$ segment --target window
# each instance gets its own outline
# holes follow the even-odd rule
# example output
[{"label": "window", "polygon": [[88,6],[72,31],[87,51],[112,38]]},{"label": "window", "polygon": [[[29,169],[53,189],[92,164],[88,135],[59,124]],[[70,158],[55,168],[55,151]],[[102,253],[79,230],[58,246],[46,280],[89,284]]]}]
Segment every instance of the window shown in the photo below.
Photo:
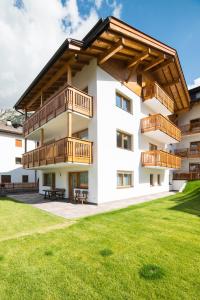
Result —
[{"label": "window", "polygon": [[74,133],[73,136],[74,137],[85,140],[89,139],[88,138],[88,129],[84,129],[84,130],[77,132]]},{"label": "window", "polygon": [[161,181],[160,174],[158,174],[157,177],[157,183],[160,187],[161,184]]},{"label": "window", "polygon": [[22,183],[28,183],[29,179],[28,181],[28,175],[22,175]]},{"label": "window", "polygon": [[15,141],[15,146],[18,147],[22,147],[22,141],[23,140],[17,139]]},{"label": "window", "polygon": [[80,188],[86,188],[87,190],[88,186],[88,172],[80,172],[79,179],[79,184]]},{"label": "window", "polygon": [[1,175],[1,183],[11,183],[11,175]]},{"label": "window", "polygon": [[200,126],[200,118],[196,119],[194,119],[190,121],[190,124],[191,130],[196,130],[194,129],[198,130]]},{"label": "window", "polygon": [[45,186],[49,186],[53,188],[55,187],[55,173],[47,173],[43,174],[43,185]]},{"label": "window", "polygon": [[121,95],[117,93],[116,96],[116,106],[122,109],[127,112],[131,112],[131,104],[130,100]]},{"label": "window", "polygon": [[195,172],[200,173],[200,163],[190,163],[189,166],[189,172]]},{"label": "window", "polygon": [[15,160],[15,164],[21,164],[22,162],[22,158],[20,157],[16,157]]},{"label": "window", "polygon": [[117,131],[117,147],[129,150],[133,149],[132,148],[131,135],[124,133],[120,131]]},{"label": "window", "polygon": [[150,143],[149,145],[149,149],[150,151],[157,150],[157,145],[153,144]]},{"label": "window", "polygon": [[132,187],[132,172],[124,171],[117,171],[117,187]]},{"label": "window", "polygon": [[153,186],[154,185],[153,178],[153,174],[150,174],[150,186]]}]

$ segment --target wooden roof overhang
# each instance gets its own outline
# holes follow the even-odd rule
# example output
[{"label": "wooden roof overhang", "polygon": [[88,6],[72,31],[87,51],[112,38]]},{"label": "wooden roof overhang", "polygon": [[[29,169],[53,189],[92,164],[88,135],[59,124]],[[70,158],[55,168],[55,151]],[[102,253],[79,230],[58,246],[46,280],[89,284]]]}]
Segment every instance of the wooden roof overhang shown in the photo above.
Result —
[{"label": "wooden roof overhang", "polygon": [[167,93],[174,99],[176,111],[188,110],[189,106],[190,98],[185,80],[176,50],[139,31],[119,20],[113,17],[109,17],[105,23],[103,28],[96,33],[94,29],[94,37],[91,32],[85,38],[87,45],[86,53],[92,54],[98,57],[98,65],[106,71],[132,89],[139,95],[141,96],[142,90],[141,86],[146,83],[144,82],[139,86],[131,76],[135,73],[140,74],[148,77],[158,82]]},{"label": "wooden roof overhang", "polygon": [[68,67],[70,64],[71,68],[72,76],[74,76],[77,72],[81,71],[84,66],[88,64],[92,56],[88,54],[80,53],[80,50],[83,44],[82,42],[77,40],[67,39],[61,46],[51,59],[45,66],[21,97],[15,105],[15,109],[25,109],[28,111],[35,111],[40,105],[42,96],[44,102],[48,99],[62,86],[67,82],[67,77]]},{"label": "wooden roof overhang", "polygon": [[142,95],[142,86],[148,83],[148,79],[157,81],[168,94],[174,99],[176,111],[182,111],[188,109],[190,100],[189,95],[184,77],[176,50],[139,31],[117,19],[113,17],[109,17],[104,20],[101,19],[91,30],[82,41],[67,39],[17,102],[15,106],[16,109],[26,109],[31,112],[39,107],[42,90],[44,99],[47,99],[67,81],[67,66],[70,65],[72,69],[72,77],[86,65],[93,58],[97,58],[99,66],[140,96]]}]

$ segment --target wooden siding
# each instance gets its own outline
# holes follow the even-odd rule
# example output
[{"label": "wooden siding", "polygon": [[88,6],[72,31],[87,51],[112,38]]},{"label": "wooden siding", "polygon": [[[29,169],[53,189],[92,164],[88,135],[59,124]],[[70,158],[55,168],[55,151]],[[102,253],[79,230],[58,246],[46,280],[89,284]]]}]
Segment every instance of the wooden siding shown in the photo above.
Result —
[{"label": "wooden siding", "polygon": [[160,86],[157,82],[153,82],[152,84],[149,84],[144,87],[142,92],[143,100],[146,101],[150,99],[155,98],[161,103],[170,111],[173,113],[175,108],[174,105],[174,101]]},{"label": "wooden siding", "polygon": [[25,153],[22,160],[24,168],[31,168],[50,164],[54,164],[64,162],[81,163],[92,164],[92,142],[87,141],[74,138],[67,137],[53,143],[46,145]]},{"label": "wooden siding", "polygon": [[142,153],[142,166],[147,167],[157,167],[172,168],[177,169],[181,167],[181,158],[179,157],[164,151],[160,150],[153,150],[151,151],[147,151]]},{"label": "wooden siding", "polygon": [[56,94],[52,97],[40,108],[29,118],[24,122],[23,130],[25,136],[26,136],[38,128],[46,123],[50,120],[56,117],[62,113],[69,110],[74,111],[88,117],[92,117],[93,113],[93,101],[92,97],[81,91],[73,87],[69,86],[65,86]]},{"label": "wooden siding", "polygon": [[146,117],[141,120],[141,132],[143,133],[148,131],[152,131],[159,130],[165,133],[169,136],[180,142],[181,140],[181,131],[170,121],[166,118],[160,114],[155,114],[157,115],[153,115]]},{"label": "wooden siding", "polygon": [[176,149],[175,148],[174,153],[177,155],[183,158],[199,158],[200,156],[200,149],[194,149],[186,148],[182,148],[180,149]]},{"label": "wooden siding", "polygon": [[200,180],[200,173],[194,172],[191,172],[187,173],[173,173],[173,180]]}]

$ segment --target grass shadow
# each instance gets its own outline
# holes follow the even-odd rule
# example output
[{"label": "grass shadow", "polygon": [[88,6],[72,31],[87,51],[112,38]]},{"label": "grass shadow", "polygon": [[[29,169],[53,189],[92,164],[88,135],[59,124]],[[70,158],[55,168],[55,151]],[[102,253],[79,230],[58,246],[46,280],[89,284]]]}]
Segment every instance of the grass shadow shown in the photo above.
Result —
[{"label": "grass shadow", "polygon": [[186,193],[184,193],[180,194],[180,196],[173,199],[170,201],[174,201],[177,205],[174,206],[169,209],[173,210],[180,211],[184,212],[198,216],[200,216],[200,187],[198,187],[193,190]]}]

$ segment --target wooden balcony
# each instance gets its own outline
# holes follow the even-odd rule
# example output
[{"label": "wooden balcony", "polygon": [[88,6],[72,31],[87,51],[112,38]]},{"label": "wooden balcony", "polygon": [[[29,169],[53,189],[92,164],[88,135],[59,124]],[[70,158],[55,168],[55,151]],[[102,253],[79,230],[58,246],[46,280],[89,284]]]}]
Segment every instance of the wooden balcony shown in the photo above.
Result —
[{"label": "wooden balcony", "polygon": [[175,148],[174,153],[177,155],[183,158],[200,158],[200,149],[196,148],[198,149],[185,148],[181,148],[183,149],[176,149]]},{"label": "wooden balcony", "polygon": [[200,180],[200,173],[196,172],[190,172],[188,173],[173,173],[173,180],[190,180],[188,181],[193,180]]},{"label": "wooden balcony", "polygon": [[87,94],[71,86],[65,86],[51,98],[29,118],[24,122],[23,130],[25,136],[26,136],[38,128],[57,116],[66,111],[73,111],[82,115],[89,117],[93,117],[93,98]]},{"label": "wooden balcony", "polygon": [[181,158],[179,157],[164,151],[160,150],[153,150],[151,151],[147,151],[142,153],[142,166],[146,167],[155,168],[168,168],[177,169],[181,167]]},{"label": "wooden balcony", "polygon": [[157,82],[153,82],[153,83],[148,85],[143,88],[143,100],[146,105],[154,111],[158,113],[162,113],[164,115],[174,114],[174,101],[161,87]]},{"label": "wooden balcony", "polygon": [[157,115],[153,115],[143,118],[141,121],[141,132],[150,137],[151,138],[158,140],[166,144],[169,143],[180,142],[181,138],[181,132],[179,128],[166,118],[160,114],[155,114]]},{"label": "wooden balcony", "polygon": [[92,164],[92,142],[87,141],[74,138],[67,137],[53,143],[40,147],[24,154],[22,159],[24,168],[36,168],[42,166],[66,162],[77,163]]},{"label": "wooden balcony", "polygon": [[180,129],[182,133],[182,135],[187,135],[196,134],[200,133],[200,122],[193,122],[192,124],[188,124],[181,126],[179,126]]}]

